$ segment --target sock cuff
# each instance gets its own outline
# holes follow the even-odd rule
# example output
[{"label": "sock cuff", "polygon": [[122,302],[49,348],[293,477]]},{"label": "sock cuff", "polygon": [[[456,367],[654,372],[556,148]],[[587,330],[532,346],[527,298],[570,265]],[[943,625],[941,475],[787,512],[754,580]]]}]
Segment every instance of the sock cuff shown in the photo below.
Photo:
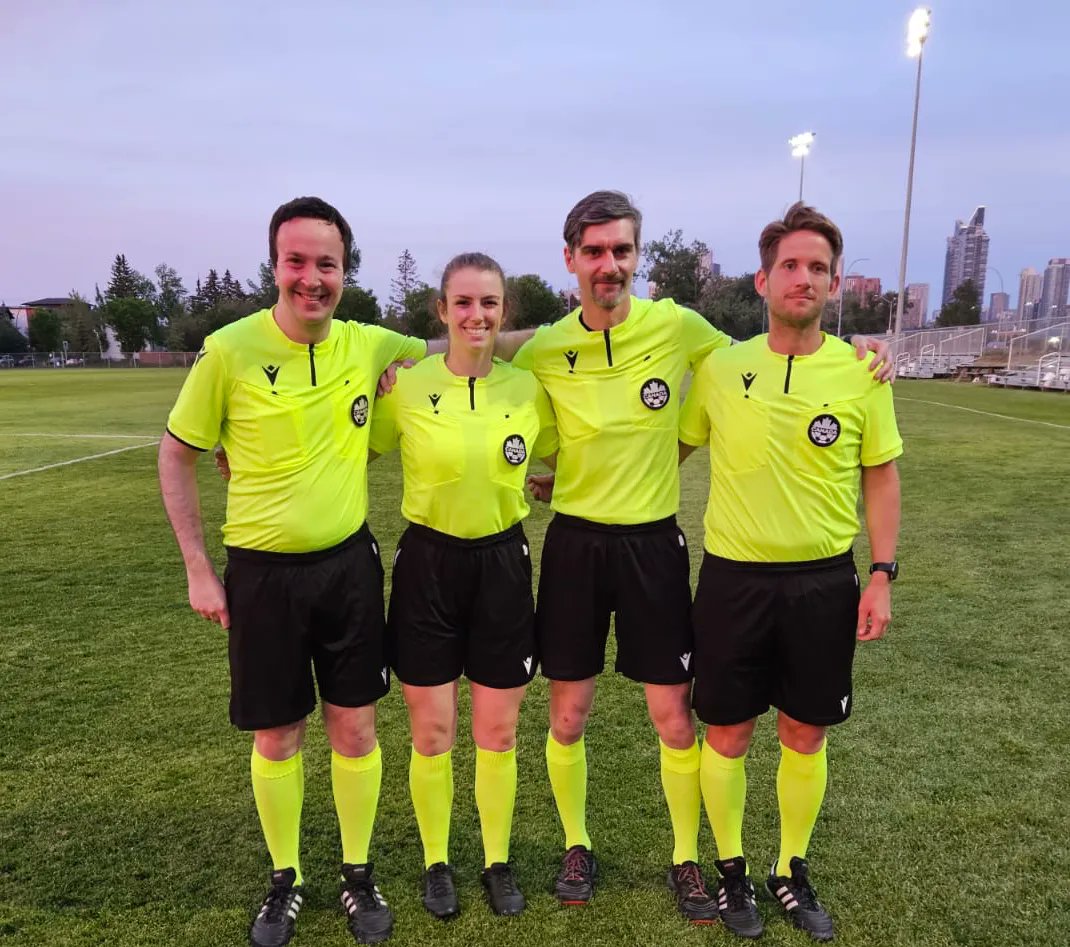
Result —
[{"label": "sock cuff", "polygon": [[514,763],[516,756],[516,747],[515,746],[505,751],[496,751],[488,750],[478,746],[476,748],[476,757],[477,765],[481,765],[488,766],[492,768],[505,768],[510,767]]},{"label": "sock cuff", "polygon": [[743,768],[747,757],[747,752],[738,757],[727,757],[719,754],[708,742],[703,741],[701,756],[703,765],[710,765],[722,770],[731,771]]},{"label": "sock cuff", "polygon": [[251,771],[258,777],[273,779],[287,777],[302,769],[302,756],[300,750],[291,757],[285,760],[279,761],[269,759],[259,754],[254,745],[251,756]]},{"label": "sock cuff", "polygon": [[426,756],[420,753],[413,744],[411,752],[411,761],[422,768],[431,771],[436,771],[450,768],[452,764],[452,748],[440,754]]},{"label": "sock cuff", "polygon": [[564,745],[555,740],[551,730],[548,734],[546,748],[546,754],[548,762],[559,765],[574,765],[584,761],[586,757],[585,741],[583,736],[575,743],[568,745]]},{"label": "sock cuff", "polygon": [[701,755],[697,740],[689,747],[684,749],[679,749],[668,746],[664,741],[659,740],[661,765],[668,771],[683,774],[690,774],[696,772],[700,769]]},{"label": "sock cuff", "polygon": [[782,761],[799,769],[811,770],[819,766],[826,759],[827,739],[824,739],[818,750],[811,754],[800,753],[780,742]]},{"label": "sock cuff", "polygon": [[332,766],[351,772],[364,772],[375,768],[381,765],[381,748],[377,741],[375,746],[369,753],[359,757],[347,757],[332,749]]}]

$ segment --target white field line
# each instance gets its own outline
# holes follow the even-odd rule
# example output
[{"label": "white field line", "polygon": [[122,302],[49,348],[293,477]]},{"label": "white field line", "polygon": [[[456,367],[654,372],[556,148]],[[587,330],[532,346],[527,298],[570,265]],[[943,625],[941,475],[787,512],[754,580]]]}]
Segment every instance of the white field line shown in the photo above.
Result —
[{"label": "white field line", "polygon": [[24,432],[0,432],[0,436],[23,437],[77,438],[92,439],[135,439],[142,440],[158,436],[151,434],[140,434],[136,435],[128,434],[84,434],[37,432],[28,433]]},{"label": "white field line", "polygon": [[49,470],[82,462],[109,456],[158,444],[158,440],[120,448],[108,451],[38,467],[6,474],[0,476],[0,481],[26,475]]},{"label": "white field line", "polygon": [[896,402],[911,402],[944,407],[1003,419],[1021,423],[1038,425],[1065,430],[1070,430],[1070,426],[1046,421],[1023,418],[946,403],[914,398],[896,397]]}]

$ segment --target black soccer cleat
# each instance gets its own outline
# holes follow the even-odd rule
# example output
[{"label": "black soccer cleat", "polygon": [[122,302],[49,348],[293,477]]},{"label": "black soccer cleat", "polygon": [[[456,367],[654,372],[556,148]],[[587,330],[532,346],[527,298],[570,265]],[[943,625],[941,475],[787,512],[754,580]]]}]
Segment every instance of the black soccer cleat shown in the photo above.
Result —
[{"label": "black soccer cleat", "polygon": [[262,903],[259,911],[250,928],[250,944],[254,947],[282,947],[290,942],[294,933],[295,920],[303,902],[302,886],[295,885],[296,872],[292,867],[273,871],[271,881],[271,888]]},{"label": "black soccer cleat", "polygon": [[369,862],[364,864],[342,864],[342,874],[341,903],[346,914],[349,928],[357,943],[368,944],[379,943],[388,939],[392,931],[394,919],[388,905],[373,880],[373,864]]},{"label": "black soccer cleat", "polygon": [[808,861],[797,856],[790,859],[790,877],[775,875],[777,863],[772,866],[765,886],[783,908],[794,926],[808,933],[814,939],[820,941],[831,941],[834,937],[834,926],[831,917],[818,900],[808,877]]},{"label": "black soccer cleat", "polygon": [[597,862],[592,852],[586,846],[576,845],[568,849],[562,859],[562,866],[555,880],[554,893],[562,905],[573,906],[584,906],[593,898],[595,880],[597,875]]},{"label": "black soccer cleat", "polygon": [[428,912],[440,920],[446,920],[456,916],[460,911],[455,885],[453,870],[449,865],[443,862],[438,862],[428,867],[423,874],[423,903]]},{"label": "black soccer cleat", "polygon": [[481,878],[491,910],[496,914],[502,916],[511,916],[520,914],[526,908],[526,900],[519,888],[510,864],[498,862],[484,869]]},{"label": "black soccer cleat", "polygon": [[745,858],[740,857],[714,862],[721,876],[717,889],[718,907],[720,918],[726,929],[737,936],[749,939],[754,939],[760,937],[764,929],[755,901],[755,888],[748,874]]},{"label": "black soccer cleat", "polygon": [[667,883],[675,898],[678,909],[685,918],[695,924],[712,924],[718,920],[719,914],[716,900],[710,895],[700,868],[694,861],[686,861],[670,868],[667,877]]}]

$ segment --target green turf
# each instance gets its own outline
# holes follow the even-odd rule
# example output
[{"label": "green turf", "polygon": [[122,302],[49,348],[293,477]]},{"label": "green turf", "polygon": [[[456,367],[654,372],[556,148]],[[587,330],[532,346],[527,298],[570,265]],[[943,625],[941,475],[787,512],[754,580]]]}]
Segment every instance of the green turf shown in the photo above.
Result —
[{"label": "green turf", "polygon": [[[905,511],[893,627],[887,640],[861,647],[856,666],[856,715],[830,740],[830,786],[811,852],[818,891],[837,919],[840,945],[1013,947],[1065,943],[1070,917],[1064,886],[1068,816],[1066,577],[1069,573],[1070,396],[984,389],[951,383],[899,382],[896,393],[907,452],[901,463]],[[0,743],[0,943],[14,945],[243,945],[251,911],[263,893],[268,869],[248,783],[248,739],[228,725],[225,638],[188,611],[181,563],[157,496],[154,450],[147,447],[3,481]],[[420,850],[407,790],[408,725],[397,689],[380,704],[385,781],[373,847],[382,886],[398,917],[393,943],[647,945],[734,942],[721,928],[690,928],[674,914],[663,886],[671,835],[658,780],[656,741],[638,688],[611,674],[602,678],[588,737],[591,766],[590,826],[604,871],[595,902],[585,910],[561,911],[548,893],[562,842],[543,765],[547,689],[537,681],[522,712],[514,855],[531,907],[516,920],[491,918],[477,886],[481,854],[472,788],[473,750],[464,727],[456,755],[456,798],[451,856],[459,872],[463,916],[446,926],[428,918],[417,899]],[[143,443],[139,440],[15,437],[42,433],[151,435],[159,431],[184,374],[181,370],[0,371],[0,475]],[[307,790],[303,833],[309,896],[295,945],[352,944],[336,904],[335,877],[339,848],[329,785],[329,754],[320,729],[313,725],[306,754]],[[775,854],[775,735],[765,720],[750,758],[746,847],[759,875]],[[389,554],[401,529],[397,459],[387,457],[371,467],[372,526]],[[696,455],[685,467],[681,519],[697,566],[706,489],[705,458]],[[202,463],[204,505],[216,554],[224,488]],[[769,945],[807,944],[763,901]],[[548,514],[537,508],[527,526],[537,559]],[[925,400],[1066,426],[1050,427],[960,411]],[[703,824],[703,862],[713,859],[711,835]]]}]

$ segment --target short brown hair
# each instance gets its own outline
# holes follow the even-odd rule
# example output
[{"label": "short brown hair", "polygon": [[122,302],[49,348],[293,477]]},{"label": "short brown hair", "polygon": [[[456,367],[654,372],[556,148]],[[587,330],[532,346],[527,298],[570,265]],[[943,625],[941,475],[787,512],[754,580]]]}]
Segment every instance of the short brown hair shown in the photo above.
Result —
[{"label": "short brown hair", "polygon": [[826,238],[832,250],[830,272],[835,274],[838,261],[843,249],[843,239],[839,229],[827,216],[800,201],[793,204],[788,210],[782,220],[773,221],[764,228],[759,239],[759,250],[762,270],[768,273],[775,264],[780,241],[784,236],[796,232],[806,230],[815,232]]},{"label": "short brown hair", "polygon": [[343,244],[343,271],[348,273],[353,259],[353,235],[349,224],[337,209],[318,197],[305,196],[296,198],[278,207],[272,216],[269,226],[269,257],[272,268],[276,268],[278,261],[277,234],[282,224],[290,220],[302,218],[322,220],[337,227]]},{"label": "short brown hair", "polygon": [[570,251],[574,251],[579,244],[586,226],[607,223],[621,219],[631,219],[634,226],[636,250],[640,245],[641,213],[628,196],[621,191],[603,190],[591,193],[578,202],[569,213],[564,224],[563,237]]}]

